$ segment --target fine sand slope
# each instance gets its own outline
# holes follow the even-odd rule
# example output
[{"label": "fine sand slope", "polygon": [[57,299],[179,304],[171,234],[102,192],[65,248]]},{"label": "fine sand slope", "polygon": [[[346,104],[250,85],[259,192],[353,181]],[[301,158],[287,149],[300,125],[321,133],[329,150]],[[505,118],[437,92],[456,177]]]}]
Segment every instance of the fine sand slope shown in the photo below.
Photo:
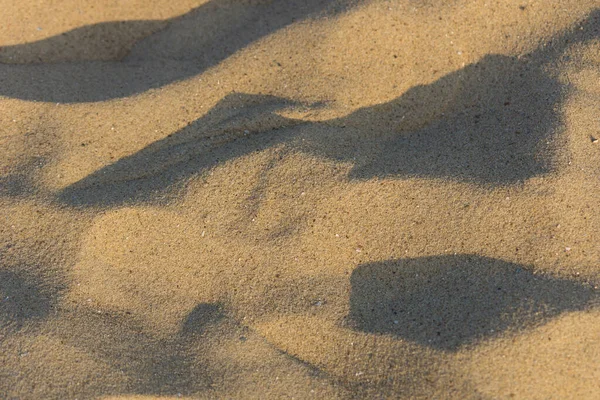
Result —
[{"label": "fine sand slope", "polygon": [[1,1],[0,37],[0,399],[334,398],[541,399],[600,399],[600,50],[600,0],[250,0],[118,1]]}]

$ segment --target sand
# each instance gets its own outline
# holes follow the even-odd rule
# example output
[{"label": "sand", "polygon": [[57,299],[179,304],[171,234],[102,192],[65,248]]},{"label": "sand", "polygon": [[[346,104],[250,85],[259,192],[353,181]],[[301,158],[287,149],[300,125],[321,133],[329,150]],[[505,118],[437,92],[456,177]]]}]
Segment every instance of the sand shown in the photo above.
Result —
[{"label": "sand", "polygon": [[338,398],[465,399],[600,399],[600,3],[596,0],[363,0],[284,0],[87,1],[2,1],[0,33],[0,399]]}]

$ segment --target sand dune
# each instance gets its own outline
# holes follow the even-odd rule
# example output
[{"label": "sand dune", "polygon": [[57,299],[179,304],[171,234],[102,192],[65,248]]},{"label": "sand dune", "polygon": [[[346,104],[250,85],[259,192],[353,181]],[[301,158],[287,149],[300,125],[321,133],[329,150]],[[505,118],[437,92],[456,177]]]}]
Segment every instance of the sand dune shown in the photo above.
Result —
[{"label": "sand dune", "polygon": [[373,0],[358,1],[192,0],[181,2],[66,2],[4,4],[0,36],[0,307],[0,398],[46,399],[301,398],[594,399],[600,392],[600,215],[597,210],[600,199],[600,5],[599,1]]}]

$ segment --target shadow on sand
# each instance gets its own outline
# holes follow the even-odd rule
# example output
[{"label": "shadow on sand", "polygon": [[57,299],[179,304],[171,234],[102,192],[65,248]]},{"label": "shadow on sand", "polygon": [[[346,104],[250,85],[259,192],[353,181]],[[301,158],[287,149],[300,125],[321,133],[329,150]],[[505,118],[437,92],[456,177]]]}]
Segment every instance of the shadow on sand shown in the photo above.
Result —
[{"label": "shadow on sand", "polygon": [[25,325],[41,321],[49,316],[56,305],[62,292],[67,287],[62,283],[57,284],[49,277],[44,277],[42,272],[38,271],[34,273],[32,268],[21,267],[23,268],[9,268],[0,270],[0,331],[9,331],[21,329]]},{"label": "shadow on sand", "polygon": [[[136,94],[196,75],[220,62],[255,41],[295,22],[309,18],[334,15],[353,5],[356,1],[322,0],[211,0],[183,16],[164,21],[122,21],[96,24],[80,28],[36,42],[0,48],[0,95],[27,100],[68,103],[101,101]],[[122,47],[114,45],[116,41],[130,45]],[[103,59],[116,59],[121,61],[97,61]],[[127,55],[127,47],[133,47]],[[29,65],[14,65],[18,63],[26,63]]]},{"label": "shadow on sand", "polygon": [[99,315],[92,312],[78,312],[67,331],[72,332],[64,338],[72,345],[93,355],[94,359],[105,361],[128,376],[128,385],[113,392],[104,389],[105,394],[125,394],[123,393],[154,395],[189,395],[201,392],[209,388],[211,384],[210,369],[203,360],[202,347],[202,335],[208,327],[218,323],[223,317],[220,306],[208,303],[199,303],[188,315],[178,333],[168,338],[157,338],[147,333],[130,317],[107,313]]},{"label": "shadow on sand", "polygon": [[523,266],[494,259],[472,255],[457,255],[394,260],[358,266],[351,276],[350,320],[356,329],[370,333],[391,334],[440,350],[453,351],[480,340],[496,336],[510,330],[517,330],[533,326],[565,312],[585,309],[599,300],[598,294],[593,289],[571,281],[535,275]]},{"label": "shadow on sand", "polygon": [[[101,365],[105,364],[118,374],[112,384],[106,385],[106,379],[91,380],[85,369],[75,368],[72,374],[58,380],[50,367],[37,366],[32,370],[28,370],[28,359],[12,361],[0,366],[0,374],[3,378],[13,376],[15,371],[21,371],[21,378],[37,382],[36,393],[58,398],[73,397],[74,390],[80,396],[91,398],[99,395],[193,395],[209,390],[212,380],[210,367],[204,359],[207,347],[205,335],[207,329],[218,323],[223,317],[220,307],[214,304],[201,303],[194,308],[183,322],[180,331],[169,337],[156,337],[150,334],[131,316],[120,313],[103,312],[79,306],[73,310],[64,309],[42,329],[42,335],[56,337],[66,349],[75,349],[84,360],[89,356]],[[3,296],[13,294],[18,298],[12,302],[27,303],[16,306],[2,305],[1,323],[20,320],[24,318],[34,318],[45,317],[53,303],[43,294],[13,277],[8,277],[8,282],[0,281]],[[24,354],[39,352],[20,336],[16,335],[10,343],[24,348]],[[69,360],[54,360],[50,361],[60,362],[61,367],[70,368]],[[6,307],[14,307],[6,315]],[[3,348],[8,354],[14,349]],[[30,389],[36,386],[28,383]],[[57,349],[44,349],[51,352]],[[4,291],[8,285],[11,289]]]},{"label": "shadow on sand", "polygon": [[594,39],[598,34],[600,12],[594,12],[580,25],[554,42],[545,44],[530,54],[520,57],[489,55],[428,85],[414,87],[398,98],[390,102],[361,109],[345,117],[322,122],[305,122],[286,118],[277,114],[277,110],[290,106],[290,101],[267,96],[239,94],[228,95],[206,115],[182,130],[154,143],[139,151],[99,170],[63,190],[58,196],[61,202],[76,206],[113,206],[130,202],[154,202],[171,195],[189,178],[228,160],[283,143],[288,148],[340,161],[353,162],[350,179],[369,179],[375,177],[417,177],[447,179],[491,186],[514,184],[552,171],[555,163],[560,114],[557,110],[564,93],[562,85],[543,70],[550,63],[555,62],[569,45]]}]

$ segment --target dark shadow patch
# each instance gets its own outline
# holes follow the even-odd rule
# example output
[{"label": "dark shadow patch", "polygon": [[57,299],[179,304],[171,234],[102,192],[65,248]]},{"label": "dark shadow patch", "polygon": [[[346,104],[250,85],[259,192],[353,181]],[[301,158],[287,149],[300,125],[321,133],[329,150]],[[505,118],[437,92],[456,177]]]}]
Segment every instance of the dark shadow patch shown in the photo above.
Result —
[{"label": "dark shadow patch", "polygon": [[169,337],[160,338],[149,334],[132,316],[115,313],[101,312],[80,308],[73,310],[70,317],[64,317],[61,326],[62,338],[72,345],[88,353],[96,360],[110,364],[116,371],[120,371],[127,376],[125,387],[122,383],[114,388],[95,388],[105,395],[121,395],[125,394],[166,396],[171,395],[187,396],[197,394],[209,389],[212,383],[210,366],[207,365],[202,352],[206,347],[204,334],[208,327],[219,323],[224,317],[221,307],[217,304],[199,303],[184,320],[180,331]]},{"label": "dark shadow patch", "polygon": [[100,60],[118,60],[126,56],[136,42],[145,37],[167,26],[169,21],[128,21],[106,22],[81,27],[41,40],[24,44],[0,47],[0,64],[40,64],[78,62]]},{"label": "dark shadow patch", "polygon": [[60,192],[58,196],[59,201],[74,206],[117,206],[125,203],[150,202],[162,203],[169,200],[185,183],[189,178],[228,160],[268,148],[285,140],[287,135],[273,129],[294,125],[300,122],[278,116],[274,111],[290,105],[288,101],[270,96],[230,94],[226,97],[205,116],[176,133],[151,144],[133,155],[126,157],[91,174]]},{"label": "dark shadow patch", "polygon": [[565,144],[558,135],[561,125],[560,107],[568,88],[547,72],[548,68],[559,64],[566,49],[576,44],[596,40],[600,34],[600,10],[596,10],[561,36],[542,44],[530,53],[514,57],[499,55],[487,55],[479,61],[447,75],[430,84],[415,86],[398,98],[390,102],[361,109],[344,118],[328,121],[326,125],[340,128],[327,134],[327,129],[318,129],[307,133],[302,147],[308,151],[341,161],[350,161],[355,163],[349,177],[356,179],[369,179],[375,177],[410,177],[447,179],[489,186],[518,184],[530,178],[554,171],[559,163],[558,152]]},{"label": "dark shadow patch", "polygon": [[44,157],[33,157],[25,162],[18,164],[11,168],[9,172],[3,175],[0,175],[0,197],[18,198],[22,198],[36,194],[40,191],[37,181],[41,170],[47,163],[47,159]]},{"label": "dark shadow patch", "polygon": [[[84,27],[34,43],[6,47],[0,50],[6,54],[5,62],[36,62],[40,60],[63,61],[59,64],[19,65],[0,64],[0,95],[28,100],[68,103],[101,101],[136,94],[196,75],[217,64],[236,52],[263,37],[298,21],[317,16],[337,14],[350,7],[353,1],[347,2],[336,0],[284,0],[262,1],[212,0],[183,16],[164,21],[125,21],[98,24]],[[111,52],[111,42],[130,43],[168,24],[167,28],[139,42],[122,61],[84,61],[94,58],[94,50],[106,58],[121,58],[123,54]]]},{"label": "dark shadow patch", "polygon": [[189,313],[183,325],[181,332],[182,336],[197,335],[201,335],[208,325],[219,321],[223,316],[221,309],[218,305],[209,303],[200,303]]},{"label": "dark shadow patch", "polygon": [[59,193],[59,201],[75,206],[115,206],[130,202],[155,202],[173,195],[191,177],[229,160],[282,143],[291,149],[354,164],[349,177],[355,179],[370,179],[374,177],[420,177],[469,182],[486,186],[518,184],[528,179],[554,171],[560,141],[557,135],[560,124],[559,105],[564,95],[564,87],[544,71],[548,63],[555,62],[569,45],[598,37],[600,12],[594,12],[588,19],[560,38],[523,57],[489,55],[428,85],[414,87],[392,102],[361,109],[346,117],[319,123],[297,121],[279,116],[274,112],[290,103],[285,100],[263,95],[228,95],[207,115],[178,132],[93,173]]},{"label": "dark shadow patch", "polygon": [[[145,359],[138,370],[133,373],[137,384],[131,393],[142,394],[165,395],[190,395],[209,388],[211,384],[210,370],[208,365],[202,365],[194,354],[198,340],[202,340],[202,335],[208,327],[220,321],[224,316],[219,305],[208,303],[199,303],[187,316],[180,332],[171,338],[158,340],[149,339],[149,345],[154,347],[154,351],[143,354],[138,352],[137,356]],[[148,351],[148,346],[143,346],[144,350]]]},{"label": "dark shadow patch", "polygon": [[0,269],[0,326],[4,329],[21,329],[24,325],[42,320],[49,316],[53,309],[56,305],[61,294],[64,289],[64,285],[56,285],[43,278],[42,273],[38,276],[28,269],[23,268],[19,269]]},{"label": "dark shadow patch", "polygon": [[34,192],[34,184],[31,179],[31,177],[26,174],[22,173],[12,173],[0,177],[0,197],[9,197],[16,198],[23,197],[30,195]]},{"label": "dark shadow patch", "polygon": [[565,312],[585,309],[600,298],[593,288],[571,281],[533,274],[527,267],[490,258],[471,255],[457,255],[394,260],[358,266],[351,276],[351,290],[349,319],[356,329],[369,333],[390,334],[441,350],[454,351],[462,347],[503,333],[509,330],[518,330],[533,326]]},{"label": "dark shadow patch", "polygon": [[[557,155],[564,144],[558,135],[561,124],[560,105],[568,89],[546,70],[559,62],[565,50],[575,44],[597,39],[600,33],[600,11],[596,10],[561,36],[543,44],[530,53],[516,57],[500,55],[487,55],[477,62],[444,76],[430,84],[415,86],[398,98],[390,102],[361,109],[344,118],[328,121],[323,129],[307,130],[302,147],[307,151],[337,160],[355,163],[349,177],[356,179],[370,179],[374,177],[403,177],[434,178],[474,183],[485,186],[511,185],[554,171],[559,161]],[[329,126],[339,128],[328,133]]]},{"label": "dark shadow patch", "polygon": [[[341,122],[348,127],[359,121],[389,121],[389,131],[374,145],[368,146],[367,156],[360,156],[350,176],[359,179],[392,176],[433,177],[474,182],[480,184],[512,184],[552,171],[554,154],[546,143],[554,139],[559,119],[555,106],[562,97],[562,89],[558,82],[544,74],[537,60],[533,61],[491,54],[478,62],[448,75],[429,85],[412,88],[396,101],[357,112]],[[334,158],[348,158],[344,157],[333,154]]]}]

